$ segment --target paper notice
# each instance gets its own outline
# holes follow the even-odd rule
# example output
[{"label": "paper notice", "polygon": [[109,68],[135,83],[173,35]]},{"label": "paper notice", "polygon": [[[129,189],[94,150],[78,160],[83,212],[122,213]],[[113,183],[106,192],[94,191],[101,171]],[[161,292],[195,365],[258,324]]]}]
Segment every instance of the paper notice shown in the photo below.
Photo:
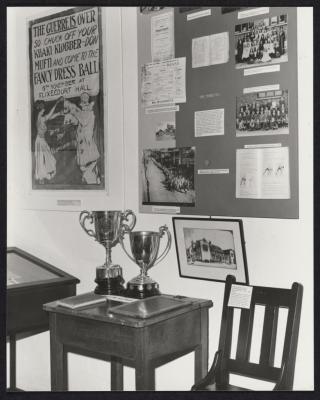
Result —
[{"label": "paper notice", "polygon": [[259,176],[259,149],[238,149],[236,155],[236,198],[259,198],[260,194],[259,187],[260,187]]},{"label": "paper notice", "polygon": [[221,33],[215,34],[208,36],[199,37],[192,40],[192,68],[196,68],[205,66],[214,65],[225,63],[229,61],[229,32],[223,32]]},{"label": "paper notice", "polygon": [[234,283],[231,287],[228,304],[229,307],[244,308],[249,309],[250,307],[252,295],[252,291],[253,287],[252,286],[234,285]]},{"label": "paper notice", "polygon": [[162,61],[174,58],[174,25],[173,12],[162,14],[151,17],[151,42],[152,60],[153,62]]},{"label": "paper notice", "polygon": [[192,68],[196,68],[206,66],[210,65],[209,64],[209,36],[202,36],[204,37],[200,37],[192,39]]},{"label": "paper notice", "polygon": [[224,135],[224,109],[214,109],[210,110],[199,111],[195,112],[195,137],[199,137],[220,135]]},{"label": "paper notice", "polygon": [[146,64],[142,66],[142,82],[141,93],[143,106],[147,106],[160,105],[170,103],[181,103],[186,102],[185,76],[186,68],[186,57],[182,57],[166,61]]},{"label": "paper notice", "polygon": [[210,51],[209,49],[210,59],[210,65],[214,65],[218,64],[227,63],[229,60],[229,32],[223,32],[218,34],[210,35],[209,38],[209,43]]},{"label": "paper notice", "polygon": [[289,161],[289,151],[288,147],[278,147],[276,148],[244,149],[238,149],[236,157],[236,198],[267,199],[290,199],[290,184]]}]

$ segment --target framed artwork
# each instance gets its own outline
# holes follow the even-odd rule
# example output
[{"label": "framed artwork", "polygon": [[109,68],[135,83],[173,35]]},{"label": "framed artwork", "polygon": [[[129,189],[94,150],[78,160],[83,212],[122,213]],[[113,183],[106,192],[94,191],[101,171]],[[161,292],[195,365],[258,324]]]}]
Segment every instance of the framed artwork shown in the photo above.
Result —
[{"label": "framed artwork", "polygon": [[31,102],[31,143],[32,163],[31,174],[32,190],[40,191],[55,190],[105,190],[105,160],[103,90],[102,45],[101,9],[97,7],[77,7],[29,21],[30,98]]},{"label": "framed artwork", "polygon": [[193,218],[173,217],[173,224],[180,277],[218,281],[225,281],[227,276],[231,274],[235,276],[237,282],[249,284],[249,282],[242,220],[236,219],[201,219]]}]

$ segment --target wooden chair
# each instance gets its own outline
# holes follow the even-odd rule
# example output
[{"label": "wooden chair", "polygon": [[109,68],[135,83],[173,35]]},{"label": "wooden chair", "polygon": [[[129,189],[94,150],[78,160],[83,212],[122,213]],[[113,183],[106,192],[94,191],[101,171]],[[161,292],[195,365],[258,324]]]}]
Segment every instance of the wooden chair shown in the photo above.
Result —
[{"label": "wooden chair", "polygon": [[[300,319],[303,288],[301,284],[293,283],[291,289],[281,289],[277,288],[253,286],[250,308],[241,308],[238,338],[235,357],[231,359],[231,350],[234,313],[234,307],[229,307],[228,302],[232,284],[236,284],[235,278],[229,274],[226,281],[220,335],[218,350],[215,355],[213,363],[206,377],[194,385],[191,390],[212,390],[239,391],[250,390],[229,384],[229,374],[234,374],[275,383],[273,390],[292,390]],[[256,304],[265,306],[259,363],[254,363],[249,361],[250,356],[254,317]],[[282,356],[281,367],[274,367],[279,311],[280,307],[288,309]]]}]

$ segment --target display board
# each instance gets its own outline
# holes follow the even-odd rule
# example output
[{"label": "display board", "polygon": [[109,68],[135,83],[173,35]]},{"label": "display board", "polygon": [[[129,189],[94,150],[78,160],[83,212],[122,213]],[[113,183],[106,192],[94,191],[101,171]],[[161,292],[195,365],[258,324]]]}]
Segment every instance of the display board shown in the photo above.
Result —
[{"label": "display board", "polygon": [[293,7],[226,8],[222,7],[202,8],[168,8],[138,11],[139,118],[140,212],[210,215],[285,218],[298,218],[298,100],[297,63],[297,10]]}]

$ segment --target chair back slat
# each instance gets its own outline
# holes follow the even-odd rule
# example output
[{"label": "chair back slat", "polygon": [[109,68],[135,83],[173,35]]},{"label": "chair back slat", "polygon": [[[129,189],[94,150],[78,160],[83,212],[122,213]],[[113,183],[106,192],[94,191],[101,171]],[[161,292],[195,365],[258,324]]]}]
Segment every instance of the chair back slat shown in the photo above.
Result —
[{"label": "chair back slat", "polygon": [[261,344],[260,360],[260,364],[264,365],[268,365],[272,366],[274,362],[276,343],[277,332],[278,322],[278,307],[271,306],[266,304],[265,310],[263,326],[263,332]]},{"label": "chair back slat", "polygon": [[249,359],[250,352],[251,346],[251,339],[254,313],[252,309],[242,309],[241,314],[239,328],[239,333],[237,345],[236,355],[236,359],[247,360]]},{"label": "chair back slat", "polygon": [[278,307],[286,307],[290,308],[292,306],[291,293],[291,289],[287,289],[267,287],[254,286],[253,291],[252,300],[254,304],[267,305],[267,304],[271,306]]}]

